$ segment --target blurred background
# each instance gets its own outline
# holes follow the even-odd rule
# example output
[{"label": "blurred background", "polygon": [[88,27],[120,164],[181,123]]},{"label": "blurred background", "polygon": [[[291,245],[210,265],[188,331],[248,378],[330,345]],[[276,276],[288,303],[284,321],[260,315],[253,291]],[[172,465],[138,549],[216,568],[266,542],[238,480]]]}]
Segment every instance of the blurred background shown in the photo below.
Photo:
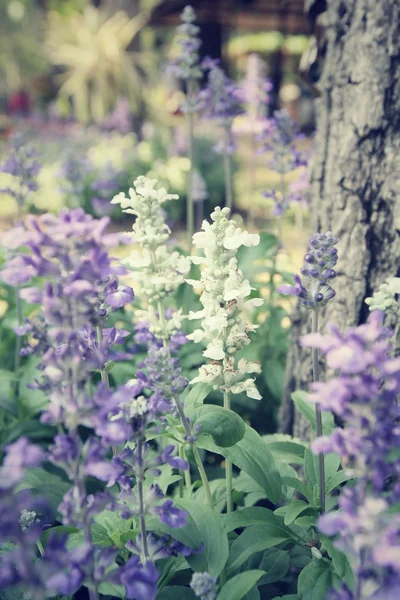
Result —
[{"label": "blurred background", "polygon": [[[186,95],[182,83],[168,67],[180,53],[175,34],[186,0],[0,0],[0,230],[6,230],[24,214],[59,210],[80,206],[95,217],[111,216],[113,229],[131,229],[131,223],[110,201],[117,192],[126,192],[139,174],[154,177],[180,198],[168,204],[168,218],[174,233],[174,243],[185,247],[187,181],[190,164],[188,157],[187,115],[181,109]],[[263,324],[248,359],[261,361],[264,374],[257,383],[266,402],[261,405],[238,396],[235,408],[265,432],[276,431],[277,413],[282,394],[290,321],[290,302],[285,299],[274,302],[274,289],[282,280],[292,282],[292,273],[301,266],[308,235],[308,163],[311,155],[314,123],[314,88],[300,77],[300,63],[307,62],[312,42],[302,0],[192,0],[201,36],[200,54],[217,60],[240,91],[245,105],[231,125],[236,146],[231,158],[232,163],[235,219],[251,230],[262,231],[262,242],[258,250],[241,257],[241,268],[267,302],[251,319]],[[194,194],[197,230],[215,205],[225,205],[224,158],[214,150],[224,134],[214,121],[196,117]],[[16,320],[13,291],[2,285],[0,296],[0,354],[11,366]],[[203,360],[190,346],[181,363],[189,375]],[[270,137],[280,131],[275,149],[258,140],[265,130]],[[178,299],[186,315],[197,300],[192,294]],[[276,202],[286,197],[284,209],[278,212]],[[126,245],[119,252],[130,252]]]},{"label": "blurred background", "polygon": [[[175,203],[170,216],[178,228],[183,224],[188,166],[184,117],[180,108],[183,96],[181,85],[166,68],[175,51],[173,40],[180,14],[187,2],[178,0],[2,0],[0,4],[0,163],[6,154],[8,138],[18,131],[26,132],[40,154],[41,171],[38,175],[38,190],[27,198],[29,211],[56,210],[78,204],[98,216],[110,213],[109,200],[116,191],[125,190],[137,175],[149,173],[167,184],[172,191],[180,194],[180,202]],[[305,135],[299,142],[305,152],[310,151],[314,119],[312,90],[299,77],[299,63],[309,44],[309,28],[302,0],[193,0],[201,32],[201,55],[220,59],[230,78],[249,89],[257,77],[269,82],[269,95],[235,120],[233,129],[237,144],[234,160],[235,209],[247,219],[268,221],[273,211],[272,201],[261,193],[276,184],[277,174],[270,170],[266,158],[255,151],[255,138],[258,132],[259,119],[273,114],[276,109],[286,108]],[[196,126],[197,162],[201,179],[198,183],[202,200],[198,207],[198,223],[212,206],[224,203],[223,168],[211,150],[218,135],[213,125],[202,122]],[[0,173],[0,219],[4,226],[16,213],[15,199],[7,191],[12,184],[9,174]],[[307,214],[306,198],[288,211],[288,227],[293,222],[301,229]],[[288,183],[299,179],[299,173],[289,174]]]}]

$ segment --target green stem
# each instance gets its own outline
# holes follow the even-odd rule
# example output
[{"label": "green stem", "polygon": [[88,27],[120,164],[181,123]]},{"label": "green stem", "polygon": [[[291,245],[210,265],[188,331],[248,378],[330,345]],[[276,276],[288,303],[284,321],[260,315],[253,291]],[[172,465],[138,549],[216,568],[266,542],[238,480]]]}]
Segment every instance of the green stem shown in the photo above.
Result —
[{"label": "green stem", "polygon": [[[225,464],[226,476],[226,486],[227,508],[227,512],[228,514],[233,511],[232,492],[232,462],[226,458]],[[224,408],[230,409],[230,392],[224,392]]]},{"label": "green stem", "polygon": [[214,509],[214,504],[211,491],[208,480],[206,472],[199,453],[198,449],[194,443],[193,445],[193,452],[200,475],[208,505]]},{"label": "green stem", "polygon": [[[179,497],[182,498],[183,498],[184,494],[184,474],[183,476],[184,471],[180,470],[179,475],[180,473],[179,488]],[[183,446],[181,445],[179,448],[179,454],[180,458],[184,458],[183,454],[184,454],[183,450]]]},{"label": "green stem", "polygon": [[100,600],[100,597],[96,589],[90,588],[88,588],[89,599],[92,600]]},{"label": "green stem", "polygon": [[[141,556],[142,564],[145,564],[149,558],[149,553],[148,551],[146,525],[144,508],[143,485],[143,473],[142,471],[136,480],[137,488],[139,511],[139,517],[141,537],[143,555]],[[142,464],[142,460],[143,440],[140,435],[137,444],[137,455],[139,460],[139,464]]]},{"label": "green stem", "polygon": [[40,540],[39,539],[36,543],[38,549],[41,556],[42,557],[44,557],[44,548]]},{"label": "green stem", "polygon": [[231,158],[227,148],[229,140],[229,131],[226,127],[225,132],[226,141],[224,148],[224,163],[225,185],[225,206],[232,209],[233,205],[233,194],[232,177],[232,173]]},{"label": "green stem", "polygon": [[[209,484],[206,472],[199,453],[195,443],[193,443],[192,446],[194,457],[199,471],[203,486],[206,498],[209,505],[214,509],[214,504],[212,498],[211,490]],[[180,401],[179,397],[174,395],[173,397],[183,426],[187,437],[192,437],[193,435],[190,424],[184,412],[182,404]]]},{"label": "green stem", "polygon": [[[97,324],[96,327],[96,331],[97,343],[100,349],[102,342],[103,339],[102,330],[101,324]],[[106,368],[101,368],[100,371],[101,376],[101,380],[108,388],[109,386],[109,378]]]},{"label": "green stem", "polygon": [[[208,504],[214,509],[214,506],[207,476],[199,453],[194,443],[192,445],[193,451],[197,466],[199,470],[205,493]],[[185,431],[186,436],[193,437],[193,433],[189,422],[184,413],[183,407],[179,397],[174,395],[173,397],[180,417],[181,423]],[[159,301],[157,306],[161,328],[162,330],[164,347],[168,347],[168,335],[166,325],[165,309],[161,301]],[[186,481],[186,486],[191,488],[190,474],[185,471]]]},{"label": "green stem", "polygon": [[[107,371],[105,368],[101,368],[103,369],[100,369],[101,380],[103,384],[105,384],[108,388],[110,387],[109,380],[109,376]],[[102,343],[103,337],[101,324],[97,324],[96,327],[96,333],[97,343],[100,349]],[[113,445],[112,450],[113,456],[116,456],[118,454],[117,447]]]},{"label": "green stem", "polygon": [[[319,473],[320,503],[322,512],[325,512],[325,502],[326,498],[325,481],[325,464],[324,453],[319,453],[318,458]],[[319,365],[318,348],[312,348],[313,382],[319,382]],[[316,403],[316,428],[317,436],[319,437],[323,436],[322,415],[319,406]],[[312,313],[312,333],[318,333],[318,308],[315,308]]]},{"label": "green stem", "polygon": [[[21,409],[19,401],[20,389],[20,379],[18,374],[21,364],[21,342],[22,338],[19,336],[16,337],[16,342],[14,360],[14,374],[15,378],[14,383],[14,395],[15,401],[17,405],[19,416],[21,416]],[[23,321],[22,312],[22,305],[20,296],[20,292],[19,288],[16,288],[16,313],[18,326],[21,326]]]},{"label": "green stem", "polygon": [[189,79],[188,82],[187,92],[188,108],[187,116],[188,132],[188,156],[190,163],[187,187],[187,238],[189,250],[192,248],[192,239],[194,231],[194,209],[193,186],[194,162],[194,115],[191,109],[191,103],[194,91],[194,82]]}]

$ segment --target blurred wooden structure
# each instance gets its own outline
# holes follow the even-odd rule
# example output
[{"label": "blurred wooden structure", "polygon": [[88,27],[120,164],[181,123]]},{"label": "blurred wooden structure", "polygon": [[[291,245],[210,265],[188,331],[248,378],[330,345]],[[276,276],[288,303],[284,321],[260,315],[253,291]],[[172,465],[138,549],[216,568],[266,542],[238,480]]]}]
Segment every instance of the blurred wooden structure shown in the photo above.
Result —
[{"label": "blurred wooden structure", "polygon": [[211,23],[218,23],[222,28],[253,31],[279,31],[284,34],[309,34],[309,23],[304,8],[304,0],[190,0],[164,0],[152,11],[151,24],[155,26],[167,25],[176,26],[179,21],[179,16],[186,4],[190,3],[196,11],[200,24]]}]

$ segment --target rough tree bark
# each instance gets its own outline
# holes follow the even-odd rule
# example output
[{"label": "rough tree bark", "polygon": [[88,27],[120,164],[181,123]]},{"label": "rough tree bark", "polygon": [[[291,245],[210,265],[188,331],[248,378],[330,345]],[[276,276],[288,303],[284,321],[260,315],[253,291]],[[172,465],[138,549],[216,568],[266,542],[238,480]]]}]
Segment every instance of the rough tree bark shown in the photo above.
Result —
[{"label": "rough tree bark", "polygon": [[[342,328],[360,324],[368,318],[368,311],[364,301],[388,276],[400,273],[400,0],[328,0],[326,14],[326,50],[322,73],[318,86],[320,97],[316,100],[317,128],[314,157],[311,170],[312,218],[312,231],[331,231],[339,238],[337,276],[333,283],[337,293],[336,298],[329,303],[321,317],[321,331],[325,330],[326,322],[335,322]],[[293,317],[292,340],[288,360],[285,392],[280,416],[281,431],[304,437],[311,435],[307,424],[294,408],[290,396],[295,389],[307,390],[311,375],[311,353],[299,345],[299,337],[310,329],[311,314],[306,309],[297,307]],[[324,376],[324,366],[321,362],[322,376]]]}]

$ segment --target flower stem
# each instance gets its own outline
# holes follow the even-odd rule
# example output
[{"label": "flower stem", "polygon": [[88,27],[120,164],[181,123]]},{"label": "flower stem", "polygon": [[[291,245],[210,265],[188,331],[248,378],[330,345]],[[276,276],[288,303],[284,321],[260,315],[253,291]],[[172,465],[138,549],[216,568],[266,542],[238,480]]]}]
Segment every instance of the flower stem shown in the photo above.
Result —
[{"label": "flower stem", "polygon": [[[194,209],[193,186],[194,162],[194,115],[190,105],[188,107],[187,117],[188,131],[188,156],[190,163],[187,187],[187,236],[189,251],[192,246],[192,239],[194,231]],[[188,81],[187,93],[189,105],[191,104],[192,97],[194,92],[193,87],[194,82],[190,79]]]},{"label": "flower stem", "polygon": [[[204,489],[205,494],[208,504],[214,509],[214,505],[210,488],[206,472],[199,453],[195,443],[193,443],[192,446],[194,456],[200,475]],[[186,436],[192,437],[192,432],[190,424],[184,412],[182,404],[178,396],[174,395],[174,400],[178,410],[182,424],[185,430]]]},{"label": "flower stem", "polygon": [[[232,492],[232,462],[226,458],[225,464],[226,476],[226,485],[227,507],[227,512],[228,514],[233,511]],[[230,392],[224,392],[224,408],[230,409]]]},{"label": "flower stem", "polygon": [[143,552],[141,558],[143,564],[145,564],[149,558],[148,548],[147,543],[147,537],[145,515],[144,507],[143,490],[143,459],[142,455],[143,445],[143,439],[141,435],[139,435],[137,443],[138,464],[140,465],[140,475],[136,479],[139,509],[139,516],[142,547]]},{"label": "flower stem", "polygon": [[[208,504],[214,509],[214,505],[208,479],[199,453],[194,442],[192,446],[195,459],[201,478]],[[178,396],[174,395],[173,397],[180,417],[181,423],[185,431],[185,434],[189,437],[193,437],[193,434],[191,426],[186,416],[181,402]],[[164,305],[159,301],[157,305],[157,306],[161,328],[162,330],[164,347],[168,347],[168,343],[167,338],[168,338]],[[191,485],[190,478],[190,474],[185,471],[186,485],[190,489]]]},{"label": "flower stem", "polygon": [[89,599],[92,600],[99,600],[100,598],[100,597],[96,589],[90,588],[88,588]]},{"label": "flower stem", "polygon": [[[322,512],[325,512],[325,502],[326,498],[325,483],[325,463],[324,454],[320,453],[318,456],[319,476],[320,498],[320,503]],[[312,348],[313,379],[314,383],[319,381],[319,371],[318,348]],[[322,415],[319,406],[316,403],[316,428],[317,436],[319,437],[323,436]],[[318,333],[318,308],[315,308],[312,312],[312,333]]]},{"label": "flower stem", "polygon": [[[18,412],[20,412],[19,399],[19,394],[20,390],[19,385],[19,381],[20,379],[18,373],[21,363],[21,336],[17,335],[16,340],[15,352],[14,361],[14,373],[15,377],[14,386],[14,397],[16,402],[18,406]],[[18,326],[22,326],[22,307],[19,288],[16,288],[16,313]]]},{"label": "flower stem", "polygon": [[[97,343],[100,349],[102,342],[103,339],[102,330],[101,324],[97,324],[96,327],[96,331]],[[109,386],[109,378],[106,368],[101,368],[100,371],[101,376],[101,380],[108,388]]]},{"label": "flower stem", "polygon": [[[109,382],[109,376],[107,371],[105,368],[101,368],[103,369],[100,369],[101,379],[102,383],[106,385],[108,389],[110,387]],[[96,333],[97,343],[100,350],[103,338],[101,324],[97,324],[96,327]],[[116,456],[118,454],[117,447],[113,445],[112,450],[113,456]]]},{"label": "flower stem", "polygon": [[232,177],[232,173],[231,158],[227,147],[229,139],[229,133],[227,128],[225,132],[226,139],[224,147],[224,163],[225,185],[225,206],[232,209],[233,205],[233,198]]},{"label": "flower stem", "polygon": [[200,475],[208,505],[214,509],[214,504],[206,472],[197,447],[193,443],[193,452]]},{"label": "flower stem", "polygon": [[38,549],[41,556],[42,557],[44,557],[44,548],[40,540],[39,539],[36,543]]}]

